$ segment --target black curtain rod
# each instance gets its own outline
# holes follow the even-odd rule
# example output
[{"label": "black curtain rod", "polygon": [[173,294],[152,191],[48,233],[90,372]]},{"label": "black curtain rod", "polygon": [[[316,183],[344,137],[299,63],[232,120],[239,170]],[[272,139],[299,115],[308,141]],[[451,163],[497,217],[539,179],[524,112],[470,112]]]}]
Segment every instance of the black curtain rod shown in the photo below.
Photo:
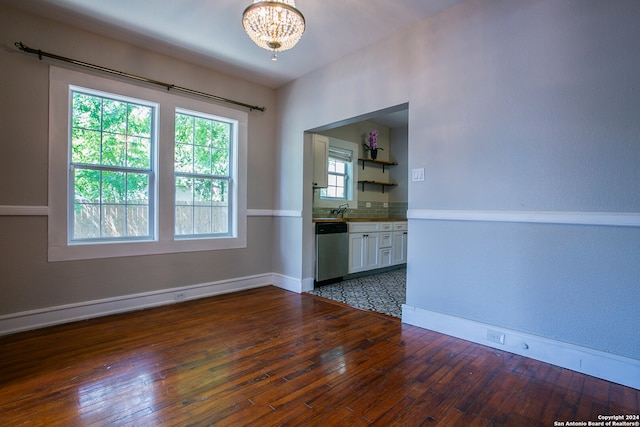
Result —
[{"label": "black curtain rod", "polygon": [[174,90],[222,102],[241,106],[247,108],[251,111],[256,110],[264,112],[267,108],[252,105],[237,101],[214,95],[186,88],[139,76],[104,67],[97,65],[81,61],[39,50],[33,49],[25,45],[21,42],[16,42],[15,46],[26,53],[37,54],[40,60],[44,57],[46,57],[99,71],[139,81],[165,87],[168,90]]}]

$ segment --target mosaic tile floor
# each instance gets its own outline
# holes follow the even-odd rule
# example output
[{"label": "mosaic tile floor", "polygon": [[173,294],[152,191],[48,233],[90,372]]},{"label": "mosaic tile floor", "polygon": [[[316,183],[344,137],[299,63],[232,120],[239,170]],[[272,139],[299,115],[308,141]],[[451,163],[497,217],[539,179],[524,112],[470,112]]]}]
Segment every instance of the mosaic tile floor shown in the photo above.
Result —
[{"label": "mosaic tile floor", "polygon": [[341,302],[354,307],[370,310],[401,318],[401,306],[406,300],[406,267],[386,272],[347,280],[334,284],[321,286],[307,293]]}]

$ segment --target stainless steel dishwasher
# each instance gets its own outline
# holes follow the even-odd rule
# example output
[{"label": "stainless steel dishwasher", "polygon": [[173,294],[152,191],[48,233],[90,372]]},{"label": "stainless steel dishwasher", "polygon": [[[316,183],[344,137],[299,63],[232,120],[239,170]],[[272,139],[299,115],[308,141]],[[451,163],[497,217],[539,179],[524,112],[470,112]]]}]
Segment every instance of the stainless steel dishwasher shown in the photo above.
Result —
[{"label": "stainless steel dishwasher", "polygon": [[348,225],[344,222],[318,222],[315,227],[316,231],[316,260],[315,279],[316,285],[321,285],[340,281],[348,272]]}]

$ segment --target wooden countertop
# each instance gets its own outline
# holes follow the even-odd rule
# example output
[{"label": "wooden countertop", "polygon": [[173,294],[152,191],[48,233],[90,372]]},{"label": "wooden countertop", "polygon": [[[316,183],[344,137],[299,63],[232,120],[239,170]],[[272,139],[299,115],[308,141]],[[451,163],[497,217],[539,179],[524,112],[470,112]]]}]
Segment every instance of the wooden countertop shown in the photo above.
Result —
[{"label": "wooden countertop", "polygon": [[352,218],[346,217],[348,218],[314,218],[311,220],[315,223],[324,222],[402,222],[408,220],[405,218]]}]

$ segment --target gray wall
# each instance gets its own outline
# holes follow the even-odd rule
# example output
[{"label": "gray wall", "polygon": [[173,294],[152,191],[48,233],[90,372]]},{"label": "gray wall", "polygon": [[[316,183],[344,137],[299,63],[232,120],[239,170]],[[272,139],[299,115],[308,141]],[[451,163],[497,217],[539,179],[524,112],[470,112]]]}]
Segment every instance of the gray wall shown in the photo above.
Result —
[{"label": "gray wall", "polygon": [[[21,52],[13,46],[19,40],[31,47],[229,98],[269,107],[266,113],[250,112],[248,128],[248,209],[272,209],[274,197],[273,165],[275,158],[275,91],[155,52],[14,10],[3,3],[0,8],[0,205],[47,206],[48,152],[48,63]],[[43,216],[0,216],[0,315],[81,302],[268,273],[272,271],[271,249],[273,238],[273,219],[268,217],[249,217],[248,222],[247,249],[211,251],[111,259],[48,263],[47,258],[47,218]]]},{"label": "gray wall", "polygon": [[389,192],[389,202],[408,202],[408,180],[409,176],[408,161],[408,126],[401,126],[390,129],[391,158],[397,161],[399,165],[389,168],[389,172],[391,181],[399,185]]},{"label": "gray wall", "polygon": [[[640,36],[640,2],[633,0],[532,0],[520,1],[470,0],[447,10],[406,31],[305,76],[278,91],[281,117],[278,140],[287,156],[304,160],[303,131],[407,102],[409,106],[409,169],[425,167],[425,182],[409,182],[409,208],[413,211],[483,211],[640,212],[640,91],[640,52],[636,47]],[[636,303],[640,298],[640,228],[634,227],[430,220],[410,219],[407,305],[479,321],[640,360],[640,342],[636,337],[640,316]],[[302,163],[294,162],[292,167],[278,173],[278,187],[303,199],[278,199],[280,207],[303,205],[305,212],[311,210],[307,187]],[[300,234],[305,250],[313,236],[303,227],[290,232]],[[311,255],[303,253],[303,274],[308,274]]]}]

